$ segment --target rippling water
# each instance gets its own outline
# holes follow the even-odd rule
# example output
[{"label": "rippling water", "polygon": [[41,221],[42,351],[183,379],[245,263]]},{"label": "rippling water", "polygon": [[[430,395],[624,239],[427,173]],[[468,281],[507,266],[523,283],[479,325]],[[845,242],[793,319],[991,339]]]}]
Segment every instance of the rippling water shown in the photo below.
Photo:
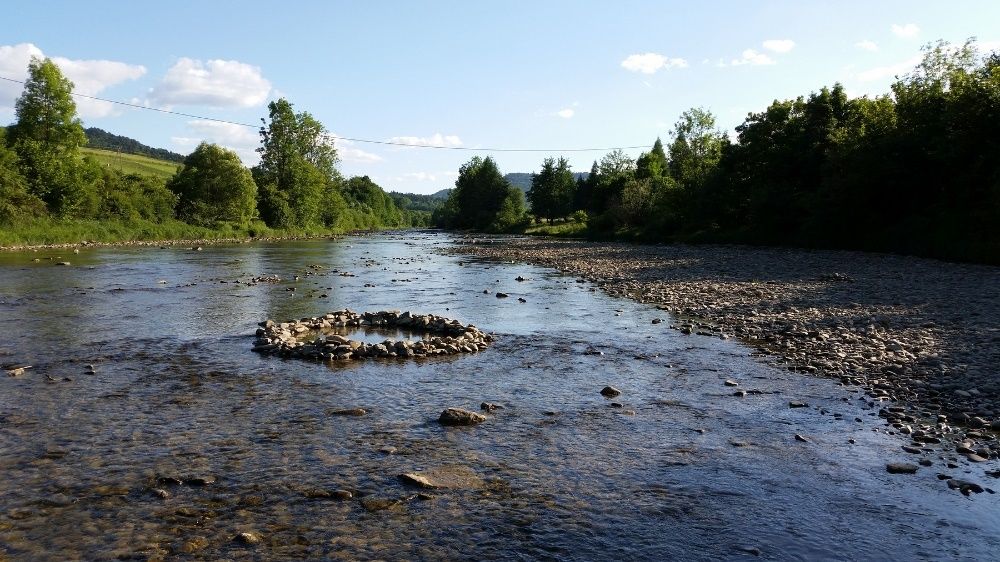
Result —
[{"label": "rippling water", "polygon": [[[437,253],[453,243],[447,235],[407,233],[331,241],[207,247],[201,253],[182,249],[91,249],[74,256],[60,251],[0,254],[0,363],[33,365],[23,376],[0,378],[0,560],[292,558],[305,559],[720,559],[995,559],[1000,543],[999,495],[965,497],[942,486],[930,467],[913,476],[886,475],[885,462],[909,460],[857,393],[826,380],[803,377],[760,363],[739,343],[682,334],[651,321],[666,314],[632,302],[612,299],[554,271],[521,265],[486,263]],[[460,357],[323,364],[258,356],[250,351],[257,322],[313,316],[343,308],[358,310],[398,309],[449,316],[496,334],[499,341],[485,352]],[[445,407],[476,409],[483,400],[504,406],[477,428],[444,428],[434,420]],[[422,493],[399,482],[400,472],[450,471],[462,485]],[[623,390],[616,407],[598,393],[608,383]],[[735,398],[725,379],[764,393]],[[261,535],[261,544],[245,545],[233,537],[244,530]],[[369,412],[360,418],[330,415],[334,410],[360,407]],[[281,276],[281,283],[239,284],[266,273]],[[216,479],[207,485],[165,483],[174,477]],[[333,489],[353,492],[349,501],[322,496]],[[810,408],[788,409],[788,400],[806,400]],[[379,342],[387,335],[373,332],[363,338]]]}]

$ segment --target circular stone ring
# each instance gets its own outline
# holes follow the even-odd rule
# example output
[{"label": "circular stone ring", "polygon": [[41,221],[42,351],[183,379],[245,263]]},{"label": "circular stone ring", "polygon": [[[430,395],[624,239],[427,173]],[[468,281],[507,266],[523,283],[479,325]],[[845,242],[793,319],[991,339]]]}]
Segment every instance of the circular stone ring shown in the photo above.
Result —
[{"label": "circular stone ring", "polygon": [[[478,352],[487,348],[495,339],[473,325],[463,325],[458,320],[432,315],[420,315],[397,311],[385,311],[357,313],[346,309],[329,313],[321,317],[304,318],[280,323],[270,320],[260,323],[252,351],[267,355],[329,361],[390,357],[424,357]],[[369,343],[351,339],[343,335],[324,333],[338,329],[361,328],[405,329],[425,334],[426,338],[415,341],[387,339],[381,343]]]}]

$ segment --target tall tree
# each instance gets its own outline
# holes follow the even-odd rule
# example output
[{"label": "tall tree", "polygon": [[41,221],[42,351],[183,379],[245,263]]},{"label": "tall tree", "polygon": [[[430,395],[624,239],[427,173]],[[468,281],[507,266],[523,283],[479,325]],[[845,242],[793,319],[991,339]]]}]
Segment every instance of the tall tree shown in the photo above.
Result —
[{"label": "tall tree", "polygon": [[216,145],[202,142],[184,161],[184,166],[168,183],[167,187],[178,196],[177,213],[178,217],[189,222],[210,226],[222,222],[230,222],[242,225],[257,217],[256,204],[257,188],[250,171],[245,168],[236,153]]},{"label": "tall tree", "polygon": [[64,77],[56,64],[50,60],[32,57],[28,69],[29,75],[22,94],[15,103],[17,121],[9,129],[9,144],[18,155],[29,192],[44,200],[51,211],[63,215],[74,215],[83,205],[87,187],[79,148],[87,142],[72,96],[73,83]]},{"label": "tall tree", "polygon": [[532,184],[527,196],[534,214],[547,218],[551,222],[554,218],[566,216],[571,212],[576,187],[576,183],[568,161],[561,156],[558,161],[552,158],[545,158],[540,173],[532,175]]},{"label": "tall tree", "polygon": [[464,229],[479,229],[506,230],[521,220],[524,214],[524,197],[521,191],[511,186],[499,170],[494,160],[489,157],[484,158],[476,156],[463,165],[447,202],[435,214],[435,219],[441,226]]},{"label": "tall tree", "polygon": [[323,209],[324,200],[337,195],[330,190],[331,185],[339,184],[340,178],[336,168],[337,154],[324,127],[307,112],[295,114],[291,103],[283,98],[269,104],[269,123],[265,120],[260,130],[261,146],[257,149],[262,161],[253,168],[253,176],[259,188],[258,206],[262,217],[270,226],[309,226],[326,222]]},{"label": "tall tree", "polygon": [[650,151],[641,155],[636,162],[636,177],[639,179],[650,179],[659,178],[668,173],[668,164],[666,155],[660,138],[658,137]]}]

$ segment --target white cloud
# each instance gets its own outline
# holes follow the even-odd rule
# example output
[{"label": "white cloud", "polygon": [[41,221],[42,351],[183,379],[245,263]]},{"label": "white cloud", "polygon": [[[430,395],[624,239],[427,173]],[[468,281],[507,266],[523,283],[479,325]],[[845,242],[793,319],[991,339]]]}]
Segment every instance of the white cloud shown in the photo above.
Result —
[{"label": "white cloud", "polygon": [[730,64],[733,66],[748,65],[758,66],[759,65],[772,65],[776,64],[774,60],[767,55],[759,52],[753,49],[744,50],[740,59],[733,59]]},{"label": "white cloud", "polygon": [[762,43],[764,49],[779,53],[789,53],[795,46],[795,42],[788,39],[777,40],[773,39],[771,40],[767,40]]},{"label": "white cloud", "polygon": [[262,76],[260,68],[237,61],[217,60],[200,61],[188,58],[180,58],[167,72],[158,85],[151,90],[150,97],[153,103],[169,106],[178,105],[198,105],[219,108],[248,108],[262,105],[268,98],[272,84]]},{"label": "white cloud", "polygon": [[335,134],[330,135],[334,140],[334,145],[341,160],[348,163],[369,164],[375,163],[383,161],[382,157],[376,154],[357,148],[356,143],[342,138]]},{"label": "white cloud", "polygon": [[[53,62],[57,65],[65,76],[74,83],[74,93],[92,96],[96,96],[109,87],[141,77],[146,73],[145,67],[116,61],[104,60],[76,60],[63,57],[52,57]],[[0,46],[0,75],[19,80],[26,80],[28,76],[28,67],[31,57],[45,57],[43,51],[30,42],[11,46]],[[114,104],[85,98],[74,97],[80,117],[101,117],[113,114],[117,108]],[[4,81],[0,85],[0,108],[11,109],[23,90],[23,85]]]},{"label": "white cloud", "polygon": [[462,141],[457,135],[443,135],[440,133],[436,133],[429,137],[405,136],[399,136],[391,137],[388,142],[405,145],[414,146],[441,146],[456,147],[464,145]]},{"label": "white cloud", "polygon": [[192,136],[172,137],[173,143],[187,152],[191,151],[202,141],[214,143],[234,151],[239,155],[245,164],[250,165],[256,164],[259,160],[259,156],[255,150],[259,143],[259,132],[252,128],[229,123],[203,120],[187,121],[187,126]]},{"label": "white cloud", "polygon": [[859,81],[866,82],[876,81],[901,75],[913,69],[922,59],[922,55],[917,55],[904,61],[890,65],[872,68],[868,70],[858,73],[856,77]]},{"label": "white cloud", "polygon": [[575,114],[575,110],[571,108],[566,108],[556,112],[555,115],[565,119],[571,119]]},{"label": "white cloud", "polygon": [[688,66],[687,60],[680,58],[669,58],[663,55],[651,52],[630,55],[621,62],[621,66],[626,69],[633,72],[639,72],[645,74],[653,74],[659,70],[673,68],[684,68]]},{"label": "white cloud", "polygon": [[916,24],[908,23],[904,25],[892,24],[891,29],[892,33],[898,37],[905,38],[912,38],[917,36],[921,30]]},{"label": "white cloud", "polygon": [[879,50],[878,45],[874,42],[870,40],[863,40],[855,43],[855,47],[867,51],[871,52],[875,52]]}]

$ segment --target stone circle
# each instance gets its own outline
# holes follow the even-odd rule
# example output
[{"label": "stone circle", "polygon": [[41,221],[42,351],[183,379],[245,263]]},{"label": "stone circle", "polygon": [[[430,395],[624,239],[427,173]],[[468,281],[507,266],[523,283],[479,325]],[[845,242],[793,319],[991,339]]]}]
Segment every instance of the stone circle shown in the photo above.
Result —
[{"label": "stone circle", "polygon": [[[394,357],[408,358],[455,355],[485,350],[495,339],[472,324],[464,325],[460,321],[439,316],[414,314],[397,310],[359,313],[345,309],[328,313],[322,316],[279,322],[268,320],[260,323],[252,351],[266,355],[324,361],[342,361]],[[369,343],[351,339],[345,335],[325,333],[339,328],[402,328],[431,336],[417,341],[387,339],[380,343]]]}]

